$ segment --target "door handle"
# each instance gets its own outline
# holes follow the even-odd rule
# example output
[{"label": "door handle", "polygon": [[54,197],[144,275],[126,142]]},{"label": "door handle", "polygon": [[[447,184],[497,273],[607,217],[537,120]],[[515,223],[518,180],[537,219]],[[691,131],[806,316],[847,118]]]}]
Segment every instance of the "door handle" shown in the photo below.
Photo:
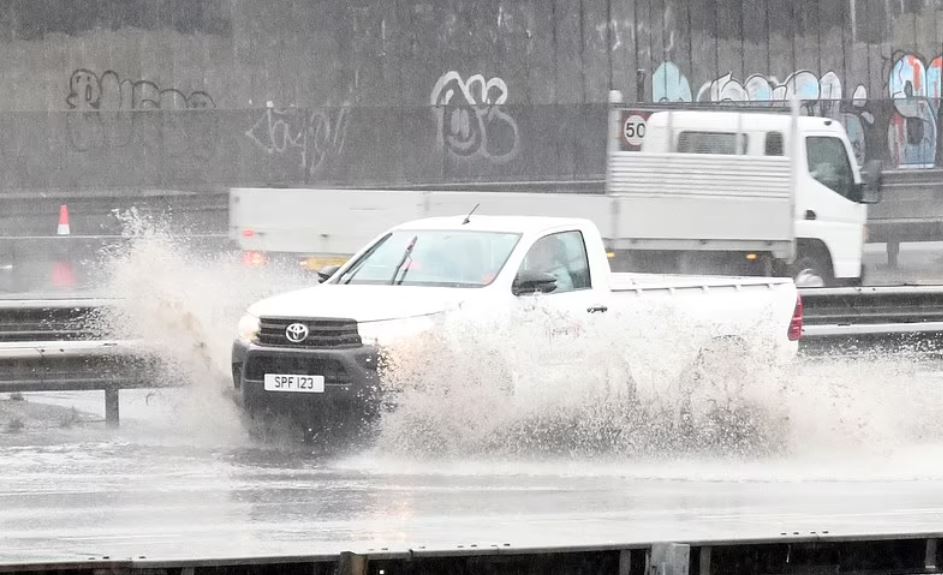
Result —
[{"label": "door handle", "polygon": [[604,305],[595,305],[587,308],[587,312],[592,313],[599,313],[608,311],[608,307]]},{"label": "door handle", "polygon": [[806,210],[805,215],[805,219],[808,220],[816,220],[817,218],[815,211],[811,210]]}]

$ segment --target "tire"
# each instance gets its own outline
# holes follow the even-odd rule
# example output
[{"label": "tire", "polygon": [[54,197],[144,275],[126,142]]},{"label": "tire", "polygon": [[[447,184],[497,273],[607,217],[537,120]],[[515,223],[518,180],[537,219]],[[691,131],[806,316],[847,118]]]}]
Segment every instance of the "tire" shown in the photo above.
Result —
[{"label": "tire", "polygon": [[834,279],[830,261],[825,257],[816,253],[801,256],[792,266],[792,276],[798,288],[830,287],[834,285]]},{"label": "tire", "polygon": [[257,398],[250,396],[243,392],[241,395],[241,406],[244,413],[249,419],[256,420],[262,418],[267,411],[263,405],[259,402]]},{"label": "tire", "polygon": [[244,427],[250,439],[266,444],[272,441],[277,441],[281,438],[287,437],[290,432],[290,419],[288,415],[276,412],[259,397],[243,395],[242,407],[244,412],[242,418]]}]

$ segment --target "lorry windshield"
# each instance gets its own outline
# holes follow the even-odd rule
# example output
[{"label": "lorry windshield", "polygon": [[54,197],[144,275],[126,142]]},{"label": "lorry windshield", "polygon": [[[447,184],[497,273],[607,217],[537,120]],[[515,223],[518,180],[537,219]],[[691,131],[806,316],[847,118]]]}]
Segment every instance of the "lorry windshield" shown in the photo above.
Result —
[{"label": "lorry windshield", "polygon": [[392,233],[383,238],[339,276],[336,283],[345,284],[403,285],[441,287],[482,287],[491,283],[500,272],[520,238],[520,234],[499,232],[416,230],[401,230]]}]

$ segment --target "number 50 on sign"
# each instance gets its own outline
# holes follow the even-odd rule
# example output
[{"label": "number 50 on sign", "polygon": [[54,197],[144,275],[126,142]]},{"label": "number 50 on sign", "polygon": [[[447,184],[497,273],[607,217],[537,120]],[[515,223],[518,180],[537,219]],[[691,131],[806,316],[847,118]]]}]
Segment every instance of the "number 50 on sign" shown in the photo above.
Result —
[{"label": "number 50 on sign", "polygon": [[637,151],[641,149],[641,145],[646,133],[646,121],[651,112],[643,112],[632,110],[627,110],[622,112],[620,136],[621,146],[624,151]]}]

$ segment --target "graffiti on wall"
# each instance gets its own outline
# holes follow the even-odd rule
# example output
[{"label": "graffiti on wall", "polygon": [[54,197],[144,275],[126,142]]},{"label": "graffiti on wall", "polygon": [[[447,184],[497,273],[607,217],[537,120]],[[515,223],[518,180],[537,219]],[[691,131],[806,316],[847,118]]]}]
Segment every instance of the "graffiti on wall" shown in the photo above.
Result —
[{"label": "graffiti on wall", "polygon": [[874,116],[867,110],[868,96],[866,88],[859,84],[848,96],[844,93],[840,78],[831,70],[820,76],[806,70],[797,71],[780,82],[776,77],[759,74],[751,75],[742,81],[728,73],[706,82],[694,93],[687,78],[677,65],[671,62],[664,62],[655,71],[652,82],[652,100],[658,102],[747,102],[778,106],[786,105],[794,97],[798,97],[802,102],[804,113],[836,119],[845,126],[859,163],[863,163],[867,155],[866,142],[866,128],[874,123]]},{"label": "graffiti on wall", "polygon": [[199,109],[216,108],[213,100],[205,91],[195,91],[188,94],[174,88],[163,89],[155,82],[144,80],[133,81],[121,79],[115,71],[107,71],[99,76],[87,69],[78,69],[70,76],[69,91],[66,101],[70,109],[85,110],[136,110],[155,109],[162,110]]},{"label": "graffiti on wall", "polygon": [[668,61],[662,63],[655,71],[652,78],[652,102],[690,102],[694,101],[688,79],[675,63]]},{"label": "graffiti on wall", "polygon": [[938,117],[943,76],[943,57],[937,57],[929,62],[921,56],[913,53],[899,53],[892,56],[887,78],[887,90],[893,104],[887,135],[891,160],[897,167],[932,167],[935,163],[939,138]]},{"label": "graffiti on wall", "polygon": [[[215,118],[213,114],[181,113],[185,111],[196,112],[215,108],[215,102],[206,91],[184,92],[175,88],[163,88],[155,82],[144,80],[124,80],[115,72],[110,70],[99,75],[89,69],[77,69],[70,76],[66,102],[68,109],[76,111],[67,116],[68,141],[73,150],[81,152],[110,148],[118,148],[137,143],[150,147],[161,147],[169,154],[207,159],[213,155],[216,141]],[[170,114],[163,114],[159,112],[181,112]]]},{"label": "graffiti on wall", "polygon": [[346,103],[338,108],[325,108],[312,111],[296,108],[279,108],[269,107],[265,111],[245,134],[257,147],[271,156],[284,156],[290,154],[297,154],[305,183],[319,174],[332,159],[338,157],[342,154],[346,137],[350,105]]},{"label": "graffiti on wall", "polygon": [[506,163],[516,158],[519,148],[519,130],[514,118],[502,109],[508,98],[509,93],[506,83],[499,76],[486,79],[482,74],[475,74],[464,80],[458,72],[450,71],[438,78],[432,89],[430,99],[437,126],[437,145],[439,150],[453,158],[464,160],[481,159],[500,164]]}]

